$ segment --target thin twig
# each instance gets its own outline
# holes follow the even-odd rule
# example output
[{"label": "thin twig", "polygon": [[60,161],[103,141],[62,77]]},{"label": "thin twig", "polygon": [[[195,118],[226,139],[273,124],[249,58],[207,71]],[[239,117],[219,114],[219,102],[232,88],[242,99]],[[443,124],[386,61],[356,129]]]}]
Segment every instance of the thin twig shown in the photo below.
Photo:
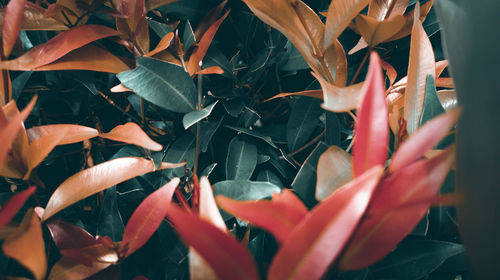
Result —
[{"label": "thin twig", "polygon": [[[196,124],[196,136],[195,155],[193,169],[193,174],[197,174],[198,161],[200,149],[200,124],[199,120]],[[197,110],[201,110],[202,108],[202,76],[204,76],[200,74],[197,76],[198,96]]]}]

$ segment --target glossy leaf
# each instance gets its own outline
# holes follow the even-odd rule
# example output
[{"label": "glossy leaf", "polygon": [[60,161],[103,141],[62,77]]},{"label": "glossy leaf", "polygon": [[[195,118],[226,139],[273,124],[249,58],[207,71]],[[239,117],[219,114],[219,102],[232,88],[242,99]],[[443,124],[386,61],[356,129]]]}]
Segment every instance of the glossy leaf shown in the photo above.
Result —
[{"label": "glossy leaf", "polygon": [[55,124],[51,125],[36,126],[31,128],[26,131],[29,141],[32,142],[37,140],[43,137],[53,134],[64,134],[63,138],[56,145],[62,145],[75,143],[83,141],[97,136],[98,132],[96,129],[84,126],[79,125],[67,124]]},{"label": "glossy leaf", "polygon": [[394,154],[389,165],[388,170],[390,172],[395,172],[400,169],[419,159],[427,151],[436,145],[443,137],[447,135],[450,130],[459,118],[461,111],[458,107],[429,121],[423,126],[414,132],[399,148]]},{"label": "glossy leaf", "polygon": [[438,97],[441,103],[441,104],[446,111],[448,111],[451,109],[456,107],[458,102],[457,101],[456,91],[454,90],[441,90],[436,93],[438,93]]},{"label": "glossy leaf", "polygon": [[117,31],[105,26],[88,24],[89,25],[82,25],[61,33],[57,35],[44,44],[38,45],[29,50],[27,53],[15,59],[7,61],[2,61],[0,64],[0,69],[19,70],[31,70],[48,64],[53,62],[67,54],[73,50],[77,49],[91,42],[107,37],[119,35]]},{"label": "glossy leaf", "polygon": [[272,201],[240,201],[231,199],[224,196],[217,196],[217,203],[227,212],[241,219],[247,220],[254,225],[267,230],[274,235],[281,244],[285,242],[292,232],[297,224],[306,216],[308,210],[299,198],[288,189],[284,189],[280,194],[273,194]]},{"label": "glossy leaf", "polygon": [[161,107],[174,112],[186,113],[195,110],[195,106],[197,97],[196,88],[192,79],[181,67],[157,60],[145,57],[138,57],[136,62],[137,66],[135,69],[121,73],[117,75],[123,85],[132,90],[140,96],[150,102]]},{"label": "glossy leaf", "polygon": [[[21,30],[49,30],[56,31],[67,30],[68,28],[67,26],[53,18],[45,16],[43,12],[27,7],[23,7],[24,14],[21,26]],[[6,10],[5,8],[0,10],[0,26],[4,25],[3,24]]]},{"label": "glossy leaf", "polygon": [[[164,160],[175,163],[180,163],[186,161],[186,167],[189,168],[193,167],[194,162],[195,150],[196,139],[192,135],[188,133],[183,135],[174,142],[168,150]],[[185,171],[183,166],[183,168],[171,169],[174,175],[179,177],[185,175]]]},{"label": "glossy leaf", "polygon": [[424,105],[422,113],[420,122],[420,126],[424,125],[428,121],[432,119],[445,112],[445,110],[442,106],[440,101],[438,97],[435,82],[433,76],[429,75],[427,78]]},{"label": "glossy leaf", "polygon": [[360,13],[363,8],[367,6],[370,0],[332,0],[328,9],[327,18],[325,25],[325,32],[324,49],[326,49],[333,44],[344,30],[349,24],[353,18],[354,18]]},{"label": "glossy leaf", "polygon": [[174,225],[176,230],[184,241],[195,249],[206,261],[212,268],[220,279],[258,279],[257,270],[253,260],[245,247],[225,232],[208,222],[198,217],[188,213],[173,205],[167,213],[167,217]]},{"label": "glossy leaf", "polygon": [[323,112],[320,106],[321,102],[320,100],[307,97],[296,97],[291,103],[291,112],[288,120],[286,129],[287,143],[290,152],[294,152],[305,144],[311,137],[314,132],[319,121],[319,117]]},{"label": "glossy leaf", "polygon": [[411,0],[375,0],[370,2],[370,3],[367,15],[376,19],[379,20],[387,19],[398,15],[402,15],[405,11],[410,1]]},{"label": "glossy leaf", "polygon": [[211,113],[213,109],[218,102],[220,100],[216,100],[215,102],[209,105],[201,110],[191,112],[184,115],[183,120],[182,120],[184,128],[187,129],[201,120],[209,116]]},{"label": "glossy leaf", "polygon": [[21,208],[27,200],[35,191],[37,187],[31,186],[27,190],[17,193],[8,200],[5,204],[1,206],[0,211],[0,230],[6,226],[12,219]]},{"label": "glossy leaf", "polygon": [[213,185],[214,196],[223,195],[230,198],[237,200],[257,200],[262,199],[266,197],[271,197],[273,193],[280,193],[281,189],[275,185],[268,182],[263,182],[243,180],[228,180],[224,181],[220,181]]},{"label": "glossy leaf", "polygon": [[161,151],[163,147],[158,143],[152,140],[136,123],[129,122],[125,124],[117,126],[107,133],[103,133],[99,134],[100,137],[108,139],[115,141],[118,141],[143,147],[144,148],[155,151]]},{"label": "glossy leaf", "polygon": [[319,279],[327,270],[330,265],[342,251],[358,224],[365,211],[384,169],[380,166],[376,166],[338,190],[327,199],[315,207],[297,226],[275,256],[269,270],[268,279]]},{"label": "glossy leaf", "polygon": [[436,196],[450,169],[455,159],[455,152],[453,147],[428,160],[421,160],[408,166],[382,181],[365,215],[340,261],[340,268],[344,270],[356,270],[370,265],[381,259],[394,249],[399,242],[410,232],[425,214]]},{"label": "glossy leaf", "polygon": [[111,187],[105,191],[101,209],[99,215],[97,222],[96,231],[96,235],[101,236],[109,236],[114,242],[119,241],[123,239],[123,234],[125,226],[120,212],[118,207],[118,203],[116,187]]},{"label": "glossy leaf", "polygon": [[374,51],[370,57],[370,65],[363,91],[364,97],[358,111],[358,118],[356,122],[353,151],[353,169],[355,177],[376,165],[384,165],[387,157],[387,149],[389,133],[387,104],[379,57]]},{"label": "glossy leaf", "polygon": [[319,159],[317,169],[316,198],[320,201],[324,200],[342,186],[352,180],[353,177],[351,168],[352,162],[352,156],[339,147],[333,146],[323,153]]},{"label": "glossy leaf", "polygon": [[334,112],[344,112],[356,109],[361,98],[363,83],[354,84],[350,86],[344,87],[339,87],[326,81],[318,75],[314,73],[311,74],[320,82],[323,92],[323,96],[324,102],[321,106],[326,110]]},{"label": "glossy leaf", "polygon": [[371,17],[363,15],[359,15],[356,19],[356,26],[367,44],[372,47],[384,42],[396,34],[403,27],[406,22],[405,18],[401,15],[394,16],[387,20],[379,21]]},{"label": "glossy leaf", "polygon": [[144,56],[146,56],[150,57],[158,53],[163,51],[169,47],[171,42],[174,37],[174,33],[172,32],[170,32],[163,37],[158,44],[155,49],[149,52]]},{"label": "glossy leaf", "polygon": [[226,177],[227,180],[246,180],[250,179],[257,164],[257,149],[256,145],[247,140],[243,137],[239,136],[235,136],[229,144],[228,153],[226,159],[225,165]]},{"label": "glossy leaf", "polygon": [[24,11],[24,7],[27,0],[13,0],[8,3],[5,9],[5,14],[3,19],[2,34],[3,57],[8,58],[13,48],[18,37],[19,32],[21,29],[21,25],[23,21]]},{"label": "glossy leaf", "polygon": [[224,125],[224,127],[226,127],[241,133],[257,138],[264,141],[274,148],[278,148],[277,147],[273,141],[272,138],[257,131],[251,130],[244,128],[227,125]]},{"label": "glossy leaf", "polygon": [[[415,13],[415,17],[412,31],[410,51],[410,57],[408,69],[408,81],[404,97],[405,104],[404,117],[407,122],[407,129],[409,134],[412,134],[419,126],[425,98],[425,87],[428,74],[434,76],[435,72],[435,64],[434,53],[430,42],[420,20],[418,20],[418,13]],[[419,7],[418,5],[414,8],[418,11]]]},{"label": "glossy leaf", "polygon": [[314,98],[319,99],[323,99],[323,91],[321,90],[308,90],[304,91],[288,93],[281,93],[274,96],[266,100],[266,102],[277,98],[281,98],[291,96],[305,96]]},{"label": "glossy leaf", "polygon": [[35,214],[33,210],[29,210],[25,216],[22,223],[26,228],[19,232],[8,237],[2,244],[2,249],[5,255],[16,260],[30,271],[33,275],[35,279],[44,279],[47,269],[47,259],[45,253],[45,247],[40,220]]},{"label": "glossy leaf", "polygon": [[195,73],[196,75],[200,75],[217,74],[223,74],[225,73],[223,69],[219,66],[211,66],[200,70]]},{"label": "glossy leaf", "polygon": [[[61,210],[89,196],[104,190],[119,183],[140,175],[155,171],[155,167],[153,161],[142,158],[134,157],[124,157],[105,162],[79,172],[65,180],[54,192],[48,202],[42,220],[45,221]],[[173,164],[164,162],[157,170],[182,166],[182,164]]]},{"label": "glossy leaf", "polygon": [[163,220],[170,206],[172,197],[180,181],[179,178],[174,178],[168,183],[154,192],[144,199],[144,200],[135,210],[128,222],[123,235],[123,239],[121,245],[120,245],[122,249],[121,256],[127,257],[138,249],[142,247],[158,228]]}]

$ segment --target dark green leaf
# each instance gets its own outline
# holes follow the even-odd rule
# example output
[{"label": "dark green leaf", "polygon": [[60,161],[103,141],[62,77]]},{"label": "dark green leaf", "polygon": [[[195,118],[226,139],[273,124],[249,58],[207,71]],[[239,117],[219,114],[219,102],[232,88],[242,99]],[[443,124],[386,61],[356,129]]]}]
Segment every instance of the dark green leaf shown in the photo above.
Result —
[{"label": "dark green leaf", "polygon": [[327,111],[325,117],[326,115],[325,126],[326,131],[325,136],[325,142],[329,145],[333,145],[340,146],[341,142],[341,131],[340,122],[338,118],[336,113],[331,112]]},{"label": "dark green leaf", "polygon": [[257,164],[257,149],[256,145],[250,142],[243,137],[239,136],[235,136],[230,142],[227,156],[225,165],[226,175],[226,180],[246,180],[250,179]]},{"label": "dark green leaf", "polygon": [[194,124],[210,115],[213,109],[218,102],[220,100],[218,100],[213,103],[209,105],[201,110],[188,113],[183,117],[183,125],[185,129],[187,129]]},{"label": "dark green leaf", "polygon": [[147,19],[149,25],[157,35],[158,37],[162,38],[167,34],[171,32],[173,32],[169,25],[164,24],[153,20],[151,19]]},{"label": "dark green leaf", "polygon": [[240,117],[240,124],[241,122],[244,127],[249,127],[255,124],[256,121],[260,119],[260,115],[255,111],[245,106]]},{"label": "dark green leaf", "polygon": [[25,87],[33,72],[34,71],[27,71],[19,74],[16,78],[12,80],[12,98],[17,101],[21,93]]},{"label": "dark green leaf", "polygon": [[118,207],[117,202],[116,187],[111,187],[105,191],[104,199],[103,199],[101,211],[98,218],[96,234],[102,236],[108,236],[114,241],[121,241],[125,227],[120,213]]},{"label": "dark green leaf", "polygon": [[238,117],[242,111],[245,106],[245,105],[244,101],[240,98],[236,98],[226,101],[224,101],[223,104],[226,110],[230,115],[234,117]]},{"label": "dark green leaf", "polygon": [[281,189],[277,186],[271,183],[267,182],[258,182],[246,180],[225,180],[217,183],[213,185],[214,196],[221,195],[237,200],[257,200],[269,197],[274,193],[280,193]]},{"label": "dark green leaf", "polygon": [[252,63],[249,70],[252,72],[255,72],[265,67],[267,64],[272,53],[272,49],[270,48],[264,48],[266,49],[262,49],[259,53],[258,52]]},{"label": "dark green leaf", "polygon": [[221,75],[225,77],[226,77],[230,79],[236,80],[236,78],[233,74],[232,67],[230,63],[224,54],[220,51],[214,48],[209,48],[209,49],[203,60],[203,66],[205,67],[216,66],[220,66],[224,71],[225,72]]},{"label": "dark green leaf", "polygon": [[421,126],[426,122],[432,119],[445,112],[444,108],[443,108],[438,96],[435,84],[434,77],[428,74],[426,82],[426,89],[425,94],[424,105],[421,117],[420,126]]},{"label": "dark green leaf", "polygon": [[[168,150],[164,160],[165,162],[178,163],[182,162],[185,160],[187,161],[186,166],[188,168],[192,168],[194,161],[195,149],[195,145],[196,139],[190,133],[185,134],[176,140]],[[185,176],[184,167],[179,167],[179,168],[164,170],[167,174],[172,174],[178,177]]]},{"label": "dark green leaf", "polygon": [[183,41],[182,41],[184,49],[187,50],[193,45],[196,39],[192,28],[189,20],[187,20],[184,28],[183,39]]},{"label": "dark green leaf", "polygon": [[295,71],[299,70],[308,69],[309,67],[307,63],[305,61],[302,56],[294,46],[288,41],[285,46],[286,51],[285,52],[287,58],[286,62],[282,65],[280,67],[281,70],[286,71]]},{"label": "dark green leaf", "polygon": [[287,135],[288,147],[291,152],[295,151],[307,142],[318,125],[319,117],[323,111],[320,106],[322,102],[321,100],[313,98],[299,96],[293,99],[291,106],[291,113],[287,125]]},{"label": "dark green leaf", "polygon": [[201,173],[201,176],[205,176],[208,177],[213,171],[217,165],[217,163],[213,163],[209,165],[210,166],[205,167]]},{"label": "dark green leaf", "polygon": [[256,138],[260,139],[264,141],[270,145],[274,148],[277,148],[277,146],[275,145],[270,137],[262,134],[256,131],[238,127],[236,127],[228,125],[225,125],[223,126],[242,133]]},{"label": "dark green leaf", "polygon": [[258,173],[257,178],[258,181],[268,182],[273,184],[283,189],[283,184],[279,178],[275,173],[268,169],[264,169]]},{"label": "dark green leaf", "polygon": [[215,122],[200,122],[200,147],[202,152],[206,152],[209,144],[213,136],[220,126],[224,118],[221,118],[219,121]]},{"label": "dark green leaf", "polygon": [[175,112],[187,113],[195,109],[197,92],[193,81],[188,73],[184,71],[181,67],[154,59],[145,57],[137,57],[137,67],[133,70],[122,72],[117,75],[123,85],[132,90],[140,96],[152,103],[168,110]]}]

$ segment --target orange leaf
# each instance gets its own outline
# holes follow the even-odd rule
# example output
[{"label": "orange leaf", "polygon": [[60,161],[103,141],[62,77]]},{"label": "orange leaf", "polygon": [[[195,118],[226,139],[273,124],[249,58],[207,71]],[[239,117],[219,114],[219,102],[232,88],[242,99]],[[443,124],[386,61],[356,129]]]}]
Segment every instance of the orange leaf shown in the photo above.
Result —
[{"label": "orange leaf", "polygon": [[174,225],[176,230],[184,241],[195,249],[212,268],[220,279],[259,279],[254,261],[245,247],[232,237],[212,224],[194,215],[188,213],[173,205],[167,212],[167,217]]},{"label": "orange leaf", "polygon": [[[357,270],[370,265],[381,259],[394,249],[399,242],[411,231],[427,211],[433,200],[428,198],[436,197],[455,159],[455,151],[452,147],[431,159],[421,160],[401,170],[382,181],[373,197],[372,202],[340,261],[340,270]],[[429,199],[427,203],[421,203],[425,199]],[[407,203],[412,206],[404,207]]]},{"label": "orange leaf", "polygon": [[328,9],[327,18],[325,25],[324,45],[324,49],[328,49],[340,35],[350,23],[352,19],[356,17],[360,13],[363,8],[367,6],[370,0],[332,0],[330,5]]},{"label": "orange leaf", "polygon": [[32,127],[26,131],[29,141],[32,142],[42,137],[47,136],[53,134],[62,134],[63,130],[67,132],[62,139],[56,145],[62,145],[75,143],[98,136],[98,132],[96,129],[84,126],[79,125],[67,124],[55,124],[53,125],[48,125]]},{"label": "orange leaf", "polygon": [[459,108],[455,108],[425,123],[426,124],[417,130],[404,142],[402,144],[394,154],[387,170],[392,173],[412,163],[422,157],[424,153],[434,147],[443,137],[447,135],[450,130],[459,118],[461,111]]},{"label": "orange leaf", "polygon": [[39,218],[35,215],[32,209],[26,213],[21,226],[25,225],[26,229],[8,237],[2,244],[2,248],[5,255],[16,260],[30,271],[33,275],[35,279],[44,279],[47,269],[47,261],[45,253],[45,248],[41,224]]},{"label": "orange leaf", "polygon": [[82,279],[86,279],[100,271],[103,270],[112,265],[112,263],[108,262],[94,262],[91,267],[85,265],[71,258],[63,256],[52,268],[47,279],[54,280]]},{"label": "orange leaf", "polygon": [[335,40],[334,44],[333,44],[326,50],[324,55],[324,59],[327,65],[329,72],[333,75],[334,73],[334,79],[335,85],[341,87],[345,87],[347,83],[347,60],[345,52],[343,47],[339,41]]},{"label": "orange leaf", "polygon": [[284,189],[281,194],[273,194],[272,201],[241,201],[235,200],[222,196],[217,196],[217,202],[223,209],[239,218],[249,221],[251,223],[272,233],[281,244],[285,243],[295,227],[303,218],[308,212],[308,210],[299,198],[288,189]]},{"label": "orange leaf", "polygon": [[32,186],[27,189],[27,190],[20,192],[16,194],[8,200],[5,204],[1,206],[0,211],[0,230],[9,223],[31,195],[36,191],[36,187]]},{"label": "orange leaf", "polygon": [[219,66],[213,66],[202,69],[196,72],[195,74],[198,75],[203,74],[201,75],[214,74],[223,74],[224,72],[224,70]]},{"label": "orange leaf", "polygon": [[409,3],[409,0],[375,0],[370,3],[367,15],[374,18],[378,20],[382,20],[390,18],[397,15],[403,15]]},{"label": "orange leaf", "polygon": [[3,21],[2,33],[3,55],[4,58],[8,58],[14,46],[18,36],[21,26],[23,20],[24,12],[24,7],[27,0],[11,0],[7,5],[5,11],[5,15]]},{"label": "orange leaf", "polygon": [[158,44],[155,49],[145,54],[145,56],[150,57],[168,48],[174,36],[174,32],[170,32],[163,37]]},{"label": "orange leaf", "polygon": [[361,95],[362,91],[363,83],[360,83],[345,87],[339,87],[332,84],[328,82],[319,75],[313,72],[312,75],[318,80],[321,85],[323,93],[323,98],[324,102],[321,106],[326,110],[334,112],[344,112],[356,109],[360,100]]},{"label": "orange leaf", "polygon": [[218,5],[210,10],[203,18],[199,23],[196,28],[194,35],[195,41],[199,41],[202,36],[219,17],[224,8],[227,3],[227,0],[224,0]]},{"label": "orange leaf", "polygon": [[454,83],[453,78],[449,77],[440,77],[442,78],[437,78],[435,82],[436,83],[436,87],[451,88],[455,88],[455,87]]},{"label": "orange leaf", "polygon": [[126,257],[142,247],[158,228],[163,220],[171,204],[172,197],[180,181],[179,178],[174,178],[162,187],[147,196],[135,210],[128,222],[123,235],[123,239],[120,245],[122,249],[121,256]]},{"label": "orange leaf", "polygon": [[327,199],[315,207],[297,226],[275,256],[269,270],[268,279],[319,279],[327,270],[330,265],[339,255],[357,226],[368,205],[373,192],[378,184],[383,171],[382,166],[376,166],[339,189]]},{"label": "orange leaf", "polygon": [[130,122],[123,125],[117,126],[107,133],[103,133],[99,134],[100,137],[116,141],[118,141],[139,146],[155,151],[161,151],[163,147],[159,144],[151,139],[137,124]]},{"label": "orange leaf", "polygon": [[351,155],[342,149],[336,146],[332,146],[320,156],[317,167],[316,198],[320,201],[325,199],[336,190],[340,187],[352,180],[352,172],[351,168],[352,164],[352,159]]},{"label": "orange leaf", "polygon": [[[31,8],[33,7],[24,6],[23,10],[24,12],[23,20],[21,26],[21,30],[50,30],[54,31],[67,30],[68,28],[67,26],[51,17],[46,17],[42,11]],[[3,19],[5,15],[5,9],[0,9],[0,27],[4,21]],[[27,1],[26,3],[32,3]]]},{"label": "orange leaf", "polygon": [[442,90],[438,91],[438,96],[441,103],[443,107],[446,111],[448,111],[453,108],[457,106],[457,100],[456,91],[454,90]]},{"label": "orange leaf", "polygon": [[382,60],[381,63],[382,67],[386,72],[387,77],[388,77],[390,82],[390,86],[392,86],[394,83],[398,75],[396,71],[392,65],[387,62]]},{"label": "orange leaf", "polygon": [[278,94],[264,101],[266,102],[274,99],[279,98],[290,96],[305,96],[312,97],[318,99],[323,99],[323,94],[322,90],[309,90],[305,91],[289,93],[284,93]]},{"label": "orange leaf", "polygon": [[[412,31],[410,51],[410,57],[408,69],[408,81],[404,96],[405,100],[404,117],[407,122],[407,129],[409,134],[411,134],[418,128],[420,121],[424,103],[426,82],[428,74],[434,76],[435,72],[435,61],[432,46],[426,33],[422,26],[422,24],[418,18],[418,12],[415,14],[413,27]],[[415,10],[418,11],[419,9],[418,1]]]},{"label": "orange leaf", "polygon": [[86,45],[72,51],[55,61],[49,64],[41,66],[30,70],[37,71],[70,70],[86,70],[111,73],[118,73],[129,70],[134,62],[128,61],[124,58],[119,58],[108,51],[99,47],[92,45]]},{"label": "orange leaf", "polygon": [[110,89],[111,92],[116,92],[114,93],[121,92],[133,91],[129,89],[124,86],[122,85],[124,84],[119,84]]},{"label": "orange leaf", "polygon": [[356,19],[356,26],[361,34],[366,43],[370,46],[375,46],[386,41],[396,34],[400,30],[401,30],[406,22],[405,17],[401,15],[398,15],[385,20],[379,21],[371,17],[363,15],[359,15]]},{"label": "orange leaf", "polygon": [[[155,171],[154,162],[143,158],[135,157],[125,157],[111,160],[81,171],[70,177],[61,184],[54,192],[50,198],[45,209],[42,221],[44,221],[63,209],[83,199],[106,189],[119,183],[143,174]],[[183,163],[178,164],[164,163],[156,170],[183,166]]]},{"label": "orange leaf", "polygon": [[376,165],[384,165],[387,158],[387,149],[389,133],[387,104],[379,56],[373,51],[370,57],[370,64],[365,84],[363,91],[364,97],[358,111],[358,118],[356,122],[353,151],[353,169],[355,177]]},{"label": "orange leaf", "polygon": [[53,62],[70,52],[87,44],[96,40],[111,36],[120,35],[117,31],[108,27],[99,25],[87,24],[89,25],[82,25],[63,32],[57,35],[45,43],[34,47],[18,58],[0,63],[0,69],[17,70],[29,70],[37,68]]}]

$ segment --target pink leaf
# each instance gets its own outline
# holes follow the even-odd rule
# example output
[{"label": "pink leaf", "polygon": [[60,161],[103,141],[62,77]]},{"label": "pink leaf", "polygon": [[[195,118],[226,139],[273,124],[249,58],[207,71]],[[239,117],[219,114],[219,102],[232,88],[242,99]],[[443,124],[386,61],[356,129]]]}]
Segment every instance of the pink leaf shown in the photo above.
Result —
[{"label": "pink leaf", "polygon": [[24,204],[31,195],[35,192],[36,188],[35,186],[31,186],[26,190],[16,194],[7,201],[0,209],[0,229],[1,229],[8,224]]}]

